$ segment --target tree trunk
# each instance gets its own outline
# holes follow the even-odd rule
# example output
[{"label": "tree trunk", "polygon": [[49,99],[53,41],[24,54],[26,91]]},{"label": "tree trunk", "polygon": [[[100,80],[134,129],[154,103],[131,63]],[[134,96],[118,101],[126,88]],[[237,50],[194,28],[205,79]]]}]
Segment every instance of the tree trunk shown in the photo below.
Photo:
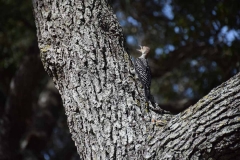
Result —
[{"label": "tree trunk", "polygon": [[133,65],[128,54],[124,48],[124,40],[121,29],[107,2],[103,0],[90,0],[76,1],[72,0],[64,1],[59,1],[33,0],[39,46],[41,53],[41,58],[45,69],[52,78],[62,97],[63,102],[68,120],[69,128],[81,159],[205,159],[210,158],[225,159],[232,159],[231,156],[240,156],[238,152],[240,139],[239,136],[240,121],[239,108],[239,75],[215,89],[196,104],[184,112],[173,117],[167,114],[159,113],[147,109],[153,107],[150,103],[146,103],[143,88],[136,77]]}]

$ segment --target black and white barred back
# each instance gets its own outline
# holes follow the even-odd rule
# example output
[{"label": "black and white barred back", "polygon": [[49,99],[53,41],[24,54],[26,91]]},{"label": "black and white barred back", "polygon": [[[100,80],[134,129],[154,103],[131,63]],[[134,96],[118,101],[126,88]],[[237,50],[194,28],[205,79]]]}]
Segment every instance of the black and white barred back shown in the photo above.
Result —
[{"label": "black and white barred back", "polygon": [[150,100],[151,96],[150,94],[151,78],[151,71],[149,66],[148,63],[147,59],[143,58],[136,58],[135,63],[135,69],[141,82],[143,86],[144,87],[146,100]]}]

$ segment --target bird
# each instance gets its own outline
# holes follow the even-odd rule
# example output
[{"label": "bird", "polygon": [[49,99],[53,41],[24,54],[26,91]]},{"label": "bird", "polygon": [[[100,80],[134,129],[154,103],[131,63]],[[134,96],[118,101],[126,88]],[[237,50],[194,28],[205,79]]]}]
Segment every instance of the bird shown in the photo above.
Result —
[{"label": "bird", "polygon": [[146,101],[151,101],[150,87],[151,85],[151,72],[150,67],[148,63],[147,59],[150,49],[149,47],[145,46],[140,46],[140,49],[137,49],[137,51],[141,52],[142,55],[140,57],[136,58],[134,66],[137,74],[144,88]]}]

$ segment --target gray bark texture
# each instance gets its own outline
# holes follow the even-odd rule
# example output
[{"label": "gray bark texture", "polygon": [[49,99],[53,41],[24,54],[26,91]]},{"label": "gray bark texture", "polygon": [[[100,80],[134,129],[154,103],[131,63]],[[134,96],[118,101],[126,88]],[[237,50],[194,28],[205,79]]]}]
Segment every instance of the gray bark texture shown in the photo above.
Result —
[{"label": "gray bark texture", "polygon": [[69,128],[81,159],[186,159],[229,159],[240,158],[240,152],[238,152],[240,145],[240,116],[239,107],[240,87],[239,74],[217,88],[213,89],[209,94],[185,111],[175,116],[162,113],[156,113],[147,107],[154,107],[149,103],[145,103],[144,90],[136,76],[135,71],[129,56],[124,47],[124,40],[120,26],[107,1],[101,0],[81,0],[83,1],[67,0],[60,1],[54,0],[33,0],[39,46],[41,53],[41,58],[45,69],[52,78],[61,95],[68,120]]}]

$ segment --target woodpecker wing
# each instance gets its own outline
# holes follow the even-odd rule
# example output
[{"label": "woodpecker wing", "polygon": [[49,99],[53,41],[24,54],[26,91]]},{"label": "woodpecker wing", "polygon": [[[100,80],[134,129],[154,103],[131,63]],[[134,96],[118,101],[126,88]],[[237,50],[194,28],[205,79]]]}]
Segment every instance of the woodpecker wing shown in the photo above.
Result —
[{"label": "woodpecker wing", "polygon": [[149,89],[150,89],[151,83],[151,71],[147,61],[145,58],[136,58],[135,65],[135,69],[139,77],[140,81],[141,81],[143,86]]}]

